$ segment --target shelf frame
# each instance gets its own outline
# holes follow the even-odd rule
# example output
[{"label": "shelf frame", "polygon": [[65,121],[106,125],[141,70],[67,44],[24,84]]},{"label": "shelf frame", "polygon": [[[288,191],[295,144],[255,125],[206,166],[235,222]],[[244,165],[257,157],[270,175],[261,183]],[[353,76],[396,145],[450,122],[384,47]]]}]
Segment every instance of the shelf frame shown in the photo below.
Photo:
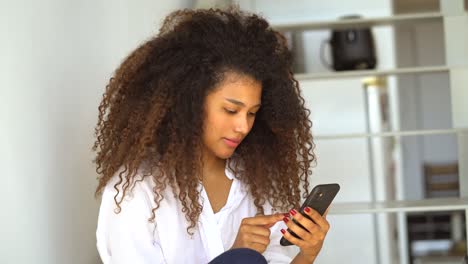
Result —
[{"label": "shelf frame", "polygon": [[423,13],[401,14],[392,16],[384,17],[364,18],[323,21],[307,21],[301,22],[279,23],[271,23],[271,25],[274,29],[285,32],[286,31],[301,31],[310,30],[333,29],[357,28],[375,26],[394,25],[402,23],[408,23],[432,21],[444,18],[442,12],[421,12]]},{"label": "shelf frame", "polygon": [[431,66],[411,67],[392,69],[365,70],[342,71],[338,72],[311,73],[297,73],[293,76],[299,81],[309,80],[332,79],[346,78],[361,77],[368,77],[370,76],[377,77],[393,75],[418,74],[430,73],[443,72],[448,72],[451,68],[447,66],[441,65],[443,66]]},{"label": "shelf frame", "polygon": [[401,131],[397,131],[377,133],[358,133],[336,134],[326,134],[313,136],[315,140],[327,140],[350,139],[364,138],[381,137],[389,137],[412,136],[420,136],[431,135],[454,134],[459,134],[468,133],[468,128],[455,128],[451,129],[445,129],[423,130]]},{"label": "shelf frame", "polygon": [[409,201],[392,201],[370,202],[350,202],[334,203],[330,208],[330,214],[333,215],[358,214],[381,213],[416,212],[445,211],[468,210],[468,197],[461,198],[457,197],[455,198],[439,198]]}]

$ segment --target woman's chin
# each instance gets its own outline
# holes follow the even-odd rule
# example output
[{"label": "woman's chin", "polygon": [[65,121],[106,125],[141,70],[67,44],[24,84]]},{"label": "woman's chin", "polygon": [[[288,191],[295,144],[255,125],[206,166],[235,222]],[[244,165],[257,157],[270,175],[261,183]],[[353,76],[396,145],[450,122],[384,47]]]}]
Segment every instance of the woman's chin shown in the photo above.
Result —
[{"label": "woman's chin", "polygon": [[230,151],[225,151],[217,153],[217,155],[216,156],[221,159],[227,159],[231,157],[234,153],[234,150],[228,150]]}]

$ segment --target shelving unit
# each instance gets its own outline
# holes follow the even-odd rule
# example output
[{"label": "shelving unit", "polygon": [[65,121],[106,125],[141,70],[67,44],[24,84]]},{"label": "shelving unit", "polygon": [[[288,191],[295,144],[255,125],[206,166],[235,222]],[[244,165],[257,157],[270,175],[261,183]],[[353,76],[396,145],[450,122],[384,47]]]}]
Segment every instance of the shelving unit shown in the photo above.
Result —
[{"label": "shelving unit", "polygon": [[[313,73],[298,73],[294,76],[299,82],[319,80],[329,80],[356,77],[406,75],[410,74],[445,73],[449,76],[452,107],[452,117],[453,129],[405,131],[397,131],[385,133],[362,133],[327,135],[316,135],[315,140],[328,140],[383,137],[395,137],[423,135],[450,134],[456,135],[458,144],[460,198],[430,199],[415,201],[404,200],[394,201],[383,201],[336,203],[331,207],[330,214],[360,214],[397,213],[399,223],[406,221],[404,213],[411,212],[431,212],[461,210],[465,210],[465,219],[468,219],[468,14],[464,6],[466,1],[462,0],[439,0],[440,6],[440,12],[431,12],[404,14],[387,17],[338,20],[326,21],[305,21],[289,23],[271,23],[275,29],[285,32],[289,31],[294,32],[329,29],[337,29],[367,27],[416,23],[432,21],[439,21],[443,22],[446,65],[439,65],[419,67],[335,72]],[[408,247],[404,231],[399,231],[400,247],[401,254],[404,255]],[[468,233],[468,220],[465,229]],[[400,262],[408,263],[407,259]]]},{"label": "shelving unit", "polygon": [[336,72],[316,73],[312,73],[306,74],[302,73],[298,74],[295,74],[295,78],[300,81],[307,80],[332,79],[346,78],[355,77],[362,77],[373,76],[377,77],[393,75],[415,74],[424,73],[447,72],[451,69],[447,66],[426,66],[422,67],[413,67],[393,69],[381,70],[362,70],[348,71]]},{"label": "shelving unit", "polygon": [[388,17],[368,18],[338,20],[326,21],[308,22],[286,23],[272,23],[272,26],[276,29],[282,31],[287,31],[291,30],[298,31],[308,30],[327,29],[336,29],[347,28],[351,27],[354,28],[375,26],[390,25],[394,25],[400,23],[418,23],[426,21],[434,20],[443,18],[443,14],[439,12],[428,12],[426,13],[419,13],[399,15],[392,16]]},{"label": "shelving unit", "polygon": [[[467,24],[462,23],[457,26],[453,25],[463,19],[467,20],[468,15],[463,6],[463,0],[441,0],[442,12],[433,12],[406,14],[386,17],[309,22],[283,23],[272,23],[272,27],[280,31],[299,31],[325,29],[368,27],[371,26],[394,25],[401,23],[416,23],[434,20],[443,20],[445,26],[447,41],[447,48],[446,52],[448,65],[416,67],[403,68],[383,70],[363,70],[336,72],[316,73],[303,73],[295,74],[295,78],[300,81],[311,80],[374,76],[382,76],[442,72],[446,72],[450,75],[452,83],[452,88],[457,85],[463,85],[463,81],[467,79],[464,74],[468,72],[468,56],[464,57],[463,55],[468,53],[467,49],[468,39],[468,33],[466,33]],[[454,129],[437,130],[404,131],[373,134],[362,133],[335,135],[318,135],[315,139],[337,139],[371,137],[386,137],[456,133],[461,135],[468,134],[468,118],[459,116],[454,116]],[[401,203],[402,207],[391,207],[393,203],[379,203],[377,207],[382,208],[388,205],[390,210],[382,210],[382,212],[394,212],[412,210],[411,203]],[[468,113],[468,105],[460,103],[454,106],[454,113]],[[468,100],[466,89],[459,88],[457,91],[464,98]],[[466,169],[459,175],[468,185],[468,178]],[[467,156],[463,151],[461,158],[460,163],[467,160]],[[455,104],[462,99],[452,94]],[[466,203],[466,206],[462,207],[468,209],[468,200],[460,199],[461,203]],[[468,196],[468,191],[463,191],[462,196]],[[437,206],[428,208],[436,210]],[[429,200],[429,203],[437,201]],[[454,48],[463,50],[452,50]],[[371,205],[361,205],[369,207]],[[455,202],[458,200],[449,200]],[[468,88],[468,81],[466,85]]]},{"label": "shelving unit", "polygon": [[352,133],[346,134],[324,135],[316,135],[314,138],[317,140],[325,140],[348,139],[360,138],[383,137],[390,137],[413,136],[430,135],[453,134],[464,133],[468,133],[468,129],[459,128],[461,129],[450,129],[428,130],[404,131],[398,131],[379,133]]},{"label": "shelving unit", "polygon": [[407,212],[418,212],[441,211],[464,210],[468,210],[468,198],[439,198],[437,199],[430,199],[411,201],[393,201],[371,202],[359,202],[339,203],[335,203],[330,210],[330,214],[352,214],[375,213],[384,213]]}]

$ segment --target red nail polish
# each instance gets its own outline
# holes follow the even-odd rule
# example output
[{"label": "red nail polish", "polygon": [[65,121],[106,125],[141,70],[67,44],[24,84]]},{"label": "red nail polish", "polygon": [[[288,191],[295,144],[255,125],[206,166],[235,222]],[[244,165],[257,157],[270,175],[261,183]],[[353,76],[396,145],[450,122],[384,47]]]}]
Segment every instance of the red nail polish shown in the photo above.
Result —
[{"label": "red nail polish", "polygon": [[291,215],[288,213],[284,213],[284,215],[283,213],[284,217],[289,217]]},{"label": "red nail polish", "polygon": [[311,208],[309,207],[305,207],[304,210],[305,212],[310,213],[311,212]]},{"label": "red nail polish", "polygon": [[289,219],[286,217],[284,217],[283,220],[285,223],[288,223]]},{"label": "red nail polish", "polygon": [[297,210],[292,209],[291,208],[290,213],[293,217],[297,212],[295,211]]},{"label": "red nail polish", "polygon": [[286,231],[283,229],[281,229],[281,233],[284,234],[285,234]]}]

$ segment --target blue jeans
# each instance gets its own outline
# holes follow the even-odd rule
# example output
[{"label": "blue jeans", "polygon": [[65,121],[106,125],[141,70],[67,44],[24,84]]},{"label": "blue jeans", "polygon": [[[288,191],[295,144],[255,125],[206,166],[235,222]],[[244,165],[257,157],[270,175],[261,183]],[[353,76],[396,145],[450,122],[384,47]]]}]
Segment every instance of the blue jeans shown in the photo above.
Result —
[{"label": "blue jeans", "polygon": [[212,260],[209,264],[266,264],[267,262],[265,258],[261,254],[254,250],[246,248],[238,248],[236,249],[229,250],[223,253]]}]

